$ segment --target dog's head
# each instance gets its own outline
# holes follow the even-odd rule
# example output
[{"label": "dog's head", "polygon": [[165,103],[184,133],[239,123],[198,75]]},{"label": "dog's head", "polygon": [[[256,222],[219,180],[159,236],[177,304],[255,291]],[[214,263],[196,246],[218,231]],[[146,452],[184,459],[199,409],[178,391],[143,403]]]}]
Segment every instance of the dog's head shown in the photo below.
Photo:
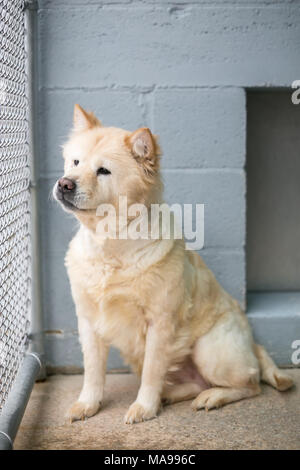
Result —
[{"label": "dog's head", "polygon": [[63,147],[64,164],[64,176],[57,181],[53,189],[53,195],[61,204],[66,211],[71,212],[81,220],[86,216],[92,217],[102,203],[117,205],[120,196],[126,196],[128,204],[152,202],[154,192],[160,190],[159,164],[160,151],[156,138],[148,128],[141,128],[133,132],[113,127],[104,127],[94,114],[86,112],[79,105],[75,105],[74,112],[74,126],[69,139]]}]

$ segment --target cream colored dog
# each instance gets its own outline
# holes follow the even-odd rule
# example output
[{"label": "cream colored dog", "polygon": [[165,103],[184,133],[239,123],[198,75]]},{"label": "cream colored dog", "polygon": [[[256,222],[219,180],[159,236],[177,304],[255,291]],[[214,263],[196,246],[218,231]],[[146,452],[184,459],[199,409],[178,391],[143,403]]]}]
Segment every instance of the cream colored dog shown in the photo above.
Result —
[{"label": "cream colored dog", "polygon": [[77,402],[73,404],[68,415],[72,421],[93,416],[99,409],[102,403],[108,349],[110,344],[120,349],[126,361],[142,379],[137,397],[125,416],[126,424],[155,418],[162,402],[172,403],[193,398],[192,407],[196,410],[213,408],[259,394],[261,379],[282,392],[292,386],[292,379],[284,372],[278,369],[263,347],[254,343],[246,315],[241,310],[237,301],[224,291],[198,254],[185,250],[184,240],[146,239],[111,239],[99,236],[96,229],[99,218],[95,211],[99,205],[105,203],[113,204],[118,213],[118,196],[127,195],[128,204],[141,203],[148,207],[153,203],[161,203],[162,187],[159,170],[159,147],[155,136],[146,127],[133,132],[102,126],[95,116],[76,105],[74,112],[74,128],[69,140],[64,147],[65,176],[58,181],[53,190],[55,198],[80,221],[80,228],[70,244],[66,257],[66,263],[78,320],[78,325],[84,358],[84,384]]}]

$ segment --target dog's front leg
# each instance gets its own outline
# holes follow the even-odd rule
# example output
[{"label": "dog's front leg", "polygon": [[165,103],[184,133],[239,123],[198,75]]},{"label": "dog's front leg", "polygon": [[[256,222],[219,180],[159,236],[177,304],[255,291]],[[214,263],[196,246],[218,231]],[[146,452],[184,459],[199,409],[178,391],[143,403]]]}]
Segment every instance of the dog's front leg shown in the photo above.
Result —
[{"label": "dog's front leg", "polygon": [[108,350],[108,346],[103,341],[100,336],[96,334],[89,320],[83,317],[78,317],[78,326],[84,359],[84,381],[82,390],[78,399],[72,406],[66,416],[72,421],[83,419],[93,416],[100,408],[103,397],[106,369],[106,363]]},{"label": "dog's front leg", "polygon": [[135,402],[130,407],[125,417],[125,423],[130,424],[151,419],[157,416],[161,401],[161,395],[165,377],[169,364],[169,360],[168,347],[170,343],[170,337],[166,328],[162,325],[154,325],[148,327],[142,375],[140,388]]}]

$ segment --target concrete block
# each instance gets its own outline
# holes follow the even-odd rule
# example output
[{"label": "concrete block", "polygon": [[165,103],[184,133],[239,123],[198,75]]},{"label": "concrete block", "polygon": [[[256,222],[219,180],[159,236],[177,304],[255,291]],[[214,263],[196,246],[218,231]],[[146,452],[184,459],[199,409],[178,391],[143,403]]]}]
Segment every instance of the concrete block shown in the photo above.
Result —
[{"label": "concrete block", "polygon": [[212,247],[243,248],[245,241],[245,176],[243,170],[165,170],[163,173],[165,188],[165,200],[170,204],[176,203],[185,204],[204,204],[204,247]]},{"label": "concrete block", "polygon": [[271,356],[278,365],[289,367],[294,366],[300,366],[297,362],[299,357],[299,352],[300,330],[300,292],[254,292],[249,294],[247,300],[247,310],[248,318],[253,329],[255,342],[264,345]]},{"label": "concrete block", "polygon": [[242,168],[245,163],[246,115],[245,93],[242,89],[218,89],[200,88],[202,89],[157,90],[154,94],[154,132],[159,135],[163,151],[162,168],[216,167],[235,167]]},{"label": "concrete block", "polygon": [[218,281],[226,291],[236,299],[238,300],[242,308],[245,308],[246,280],[245,277],[245,254],[243,250],[233,250],[235,251],[216,249],[201,250],[199,253],[213,273]]},{"label": "concrete block", "polygon": [[40,85],[44,87],[95,87],[112,85],[143,86],[161,85],[178,86],[289,86],[298,76],[300,37],[300,11],[297,5],[229,5],[195,5],[183,7],[179,10],[170,8],[168,4],[160,5],[133,3],[129,5],[105,6],[100,5],[75,6],[39,10]]},{"label": "concrete block", "polygon": [[[77,332],[66,332],[61,334],[46,334],[45,339],[46,367],[50,369],[51,372],[75,373],[82,372],[83,368],[83,357]],[[115,369],[128,369],[121,358],[119,352],[114,348],[110,348],[107,364],[107,370],[109,371]]]}]

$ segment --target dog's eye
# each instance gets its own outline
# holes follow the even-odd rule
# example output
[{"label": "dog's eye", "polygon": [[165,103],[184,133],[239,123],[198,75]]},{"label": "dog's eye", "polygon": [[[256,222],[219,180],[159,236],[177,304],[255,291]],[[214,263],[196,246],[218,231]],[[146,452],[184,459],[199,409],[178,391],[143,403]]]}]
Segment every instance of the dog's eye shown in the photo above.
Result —
[{"label": "dog's eye", "polygon": [[74,162],[73,162],[76,167],[79,163],[79,160],[74,160]]},{"label": "dog's eye", "polygon": [[111,172],[105,168],[104,167],[100,167],[97,171],[97,176],[100,175],[106,175],[111,174]]}]

